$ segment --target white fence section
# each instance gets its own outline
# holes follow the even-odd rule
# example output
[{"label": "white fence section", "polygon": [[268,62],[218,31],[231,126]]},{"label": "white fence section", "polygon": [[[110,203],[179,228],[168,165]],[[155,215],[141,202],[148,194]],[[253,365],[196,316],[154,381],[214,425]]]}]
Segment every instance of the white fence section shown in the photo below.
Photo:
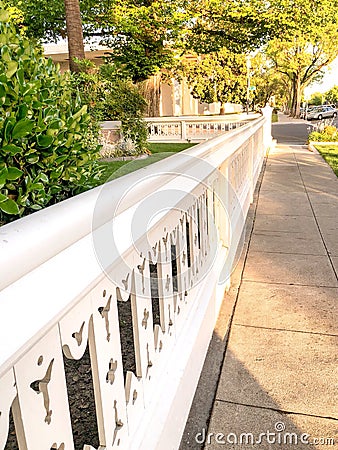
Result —
[{"label": "white fence section", "polygon": [[0,449],[41,450],[119,449],[170,450],[178,448],[213,329],[229,278],[253,192],[271,136],[269,118],[263,116],[249,124],[107,184],[0,228],[0,410]]},{"label": "white fence section", "polygon": [[258,114],[234,114],[230,115],[208,116],[161,117],[144,119],[148,125],[148,142],[201,142],[242,126],[252,120],[257,119]]}]

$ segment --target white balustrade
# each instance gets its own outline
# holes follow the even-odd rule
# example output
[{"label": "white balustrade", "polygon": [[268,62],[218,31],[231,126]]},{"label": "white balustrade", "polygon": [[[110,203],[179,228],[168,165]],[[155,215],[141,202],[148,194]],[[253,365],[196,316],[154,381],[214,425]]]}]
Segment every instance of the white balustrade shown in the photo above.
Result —
[{"label": "white balustrade", "polygon": [[259,114],[230,114],[232,115],[210,116],[194,116],[172,117],[145,118],[148,125],[148,142],[201,142],[237,128],[259,117]]},{"label": "white balustrade", "polygon": [[[0,228],[0,410],[0,449],[15,449],[17,444],[20,450],[158,449],[162,450],[178,448],[220,305],[227,288],[252,195],[271,137],[267,119],[263,116],[243,126],[155,164]],[[82,421],[81,408],[75,409],[83,382],[88,393],[93,426],[87,428],[84,440],[79,441],[78,425]],[[201,128],[188,123],[186,133],[200,134],[215,129],[212,125]],[[169,135],[181,126],[170,126],[155,125]],[[90,366],[82,370],[85,357],[89,358]]]}]

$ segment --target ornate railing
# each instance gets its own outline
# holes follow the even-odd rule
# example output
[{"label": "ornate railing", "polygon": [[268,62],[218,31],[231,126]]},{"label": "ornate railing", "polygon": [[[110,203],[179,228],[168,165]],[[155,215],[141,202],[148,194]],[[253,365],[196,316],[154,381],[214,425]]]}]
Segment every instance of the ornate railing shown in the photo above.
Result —
[{"label": "ornate railing", "polygon": [[237,128],[244,125],[250,121],[255,119],[260,115],[250,114],[249,116],[245,114],[230,114],[232,115],[210,116],[197,116],[169,117],[147,118],[145,119],[148,125],[148,142],[201,142]]},{"label": "ornate railing", "polygon": [[150,166],[0,228],[0,271],[0,449],[54,450],[91,449],[173,449],[178,447],[212,332],[241,240],[245,220],[265,153],[271,141],[269,118],[262,117],[247,125]]}]

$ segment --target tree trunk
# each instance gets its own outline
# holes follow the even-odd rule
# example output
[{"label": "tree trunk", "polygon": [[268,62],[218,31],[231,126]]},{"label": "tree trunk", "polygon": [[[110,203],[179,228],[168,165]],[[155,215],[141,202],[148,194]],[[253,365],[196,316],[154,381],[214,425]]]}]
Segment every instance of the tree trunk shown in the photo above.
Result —
[{"label": "tree trunk", "polygon": [[80,70],[78,65],[75,63],[74,58],[83,59],[85,58],[82,24],[79,2],[79,0],[64,0],[65,8],[66,23],[68,43],[69,61],[69,67],[72,72],[77,72]]},{"label": "tree trunk", "polygon": [[292,102],[291,113],[292,117],[299,118],[300,116],[301,95],[301,79],[299,74],[295,74],[295,76],[292,82]]}]

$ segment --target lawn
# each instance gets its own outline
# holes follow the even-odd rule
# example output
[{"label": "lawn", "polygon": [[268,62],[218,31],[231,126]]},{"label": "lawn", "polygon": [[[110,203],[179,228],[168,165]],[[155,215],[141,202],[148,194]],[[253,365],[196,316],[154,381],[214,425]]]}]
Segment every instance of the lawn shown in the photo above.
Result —
[{"label": "lawn", "polygon": [[191,147],[196,144],[182,143],[149,143],[148,148],[152,154],[144,159],[139,159],[131,161],[120,161],[100,162],[100,164],[104,170],[101,176],[98,184],[102,184],[107,181],[117,178],[161,160],[173,154],[184,150]]},{"label": "lawn", "polygon": [[324,159],[331,167],[335,173],[338,178],[338,143],[335,145],[325,145],[315,144],[315,147],[320,153]]}]

